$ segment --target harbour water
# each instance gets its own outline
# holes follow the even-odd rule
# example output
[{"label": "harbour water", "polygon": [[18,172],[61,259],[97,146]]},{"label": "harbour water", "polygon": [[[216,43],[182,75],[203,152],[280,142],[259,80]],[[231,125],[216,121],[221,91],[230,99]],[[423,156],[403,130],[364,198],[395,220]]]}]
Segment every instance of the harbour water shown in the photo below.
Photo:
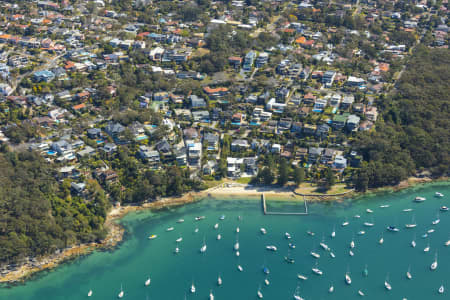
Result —
[{"label": "harbour water", "polygon": [[[91,299],[116,299],[122,285],[125,299],[152,299],[165,300],[188,299],[207,299],[211,290],[216,299],[257,299],[257,292],[259,288],[265,299],[292,299],[296,288],[304,299],[359,299],[358,290],[362,290],[368,299],[450,299],[450,247],[443,244],[450,239],[450,212],[438,212],[442,205],[450,206],[450,186],[448,182],[431,184],[394,193],[368,196],[339,203],[309,203],[309,216],[263,216],[260,199],[207,200],[175,209],[156,212],[141,212],[128,215],[122,222],[127,229],[125,240],[118,249],[110,252],[97,252],[59,267],[52,271],[43,273],[22,285],[0,288],[0,299],[16,300],[39,299],[87,299],[88,290],[94,291]],[[322,241],[328,245],[336,257],[332,258],[329,251],[323,250],[318,244]],[[413,215],[417,224],[415,229],[405,229],[405,224],[412,222]],[[238,238],[240,246],[240,257],[236,256],[233,246]],[[429,270],[437,252],[438,266],[435,271]],[[416,196],[426,197],[427,201],[420,203],[412,202]],[[175,255],[176,239],[180,237],[184,238],[178,245],[181,251]],[[351,239],[355,241],[354,256],[349,255]],[[289,264],[283,259],[289,252],[295,263]],[[398,227],[400,232],[390,232],[385,229],[390,225]],[[351,286],[345,283],[345,272],[350,274],[352,281]],[[270,203],[271,208],[282,209],[284,203]],[[275,245],[279,250],[275,252],[266,250],[266,245]],[[313,266],[323,271],[322,277],[312,272]],[[384,285],[386,277],[393,288],[389,292]],[[405,275],[410,265],[413,278],[409,280]],[[205,254],[199,251],[205,239],[207,247]],[[417,245],[414,249],[410,245],[415,234]],[[190,288],[193,282],[196,287],[196,294],[191,294]],[[446,289],[444,294],[439,294],[438,289],[442,284]],[[445,195],[442,199],[434,196],[437,190]],[[219,274],[224,282],[221,286],[216,285]],[[425,238],[421,237],[430,229],[436,230]],[[312,257],[311,250],[321,255],[319,259]],[[306,276],[307,280],[297,279],[297,273]],[[432,225],[438,214],[441,221],[436,225]],[[335,238],[330,237],[333,227],[337,230]],[[156,234],[158,238],[151,240],[147,239],[150,234]],[[205,216],[205,220],[195,221],[195,216]],[[259,230],[262,226],[268,231],[264,236]],[[148,286],[143,285],[149,276],[152,283]],[[364,222],[374,223],[373,227],[363,226]],[[347,220],[350,224],[342,228],[341,223]],[[263,267],[270,269],[270,274],[264,274]],[[284,232],[289,232],[292,238],[287,240]],[[329,293],[329,286],[334,285],[334,293]],[[295,244],[295,250],[288,247],[290,242]],[[423,252],[429,242],[430,252]],[[362,274],[367,264],[368,276]],[[266,278],[271,282],[268,286],[263,282]],[[383,235],[384,243],[379,245],[379,240]],[[226,215],[225,220],[218,220],[221,215]],[[238,264],[243,267],[242,273],[237,268]],[[174,231],[165,231],[170,227],[174,227]],[[215,238],[220,232],[222,240]],[[364,235],[357,234],[361,230],[365,231]],[[176,223],[180,219],[184,219],[184,223]],[[402,211],[409,208],[414,210],[407,212]],[[313,237],[307,231],[315,232]],[[374,211],[368,214],[367,209]]]}]

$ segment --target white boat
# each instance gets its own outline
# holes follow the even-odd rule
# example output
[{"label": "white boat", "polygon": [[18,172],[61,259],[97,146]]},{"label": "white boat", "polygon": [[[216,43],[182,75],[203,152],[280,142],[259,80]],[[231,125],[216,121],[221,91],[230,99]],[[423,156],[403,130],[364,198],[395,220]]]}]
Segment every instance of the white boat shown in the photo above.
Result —
[{"label": "white boat", "polygon": [[153,240],[151,239],[156,239],[157,237],[157,235],[153,234],[149,236],[148,239]]},{"label": "white boat", "polygon": [[449,208],[446,206],[441,206],[440,209],[442,211],[449,211]]},{"label": "white boat", "polygon": [[91,290],[90,289],[87,295],[89,297],[91,297],[93,295],[93,291]]},{"label": "white boat", "polygon": [[149,286],[151,282],[151,280],[149,276],[148,278],[145,282],[144,284],[145,286]]},{"label": "white boat", "polygon": [[240,272],[244,271],[243,270],[243,267],[240,265],[237,266],[237,267]]},{"label": "white boat", "polygon": [[331,234],[331,238],[334,238],[336,235],[336,231],[334,226],[333,229],[333,230]]},{"label": "white boat", "polygon": [[434,229],[430,229],[426,232],[429,234],[433,233],[435,230]]},{"label": "white boat", "polygon": [[439,192],[435,192],[435,196],[438,197],[444,197],[444,194],[443,194]]},{"label": "white boat", "polygon": [[217,281],[217,285],[220,286],[222,285],[222,280],[219,274]]},{"label": "white boat", "polygon": [[237,251],[238,251],[240,246],[238,241],[238,239],[234,245],[234,250]]},{"label": "white boat", "polygon": [[383,233],[379,241],[379,243],[380,245],[384,243],[384,240]]},{"label": "white boat", "polygon": [[238,251],[236,251],[235,254],[236,257],[239,257],[240,256],[240,252]]},{"label": "white boat", "polygon": [[221,215],[219,218],[219,220],[223,220],[227,217],[225,215]]},{"label": "white boat", "polygon": [[403,212],[410,212],[414,210],[411,208],[406,208],[408,209],[403,209]]},{"label": "white boat", "polygon": [[218,234],[217,236],[217,240],[221,240],[222,237],[221,234]]},{"label": "white boat", "polygon": [[214,226],[214,229],[218,229],[219,228],[219,224],[217,222]]},{"label": "white boat", "polygon": [[297,277],[302,280],[306,280],[309,279],[305,276],[301,274],[297,274]]},{"label": "white boat", "polygon": [[182,241],[183,240],[182,237],[180,237],[175,241],[178,243]]},{"label": "white boat", "polygon": [[307,232],[308,235],[313,236],[315,235],[315,233],[309,230]]},{"label": "white boat", "polygon": [[374,223],[368,222],[364,222],[364,226],[369,227],[373,227],[374,225]]},{"label": "white boat", "polygon": [[199,228],[195,228],[194,232],[197,233],[199,232]]},{"label": "white boat", "polygon": [[312,272],[320,276],[323,275],[323,271],[316,267],[314,268],[312,268]]},{"label": "white boat", "polygon": [[321,242],[320,245],[325,251],[329,251],[331,249],[327,246],[329,245],[324,244],[326,243]]},{"label": "white boat", "polygon": [[121,284],[121,289],[118,295],[118,298],[123,298],[124,294],[124,292]]},{"label": "white boat", "polygon": [[299,291],[299,287],[298,285],[293,296],[294,300],[305,300],[300,296]]},{"label": "white boat", "polygon": [[437,220],[436,218],[433,222],[432,220],[432,225],[436,225],[440,223],[440,219],[438,218]]},{"label": "white boat", "polygon": [[333,258],[335,258],[335,254],[332,252],[330,252],[330,256]]},{"label": "white boat", "polygon": [[195,293],[196,291],[196,289],[194,284],[193,282],[190,289],[191,293]]},{"label": "white boat", "polygon": [[373,213],[373,210],[372,210],[368,208],[367,210],[366,208],[366,212],[369,213]]},{"label": "white boat", "polygon": [[258,298],[261,299],[263,298],[263,295],[261,291],[259,290],[261,289],[258,289],[257,294]]},{"label": "white boat", "polygon": [[205,216],[199,216],[194,218],[196,219],[194,220],[198,221],[202,220],[206,218]]},{"label": "white boat", "polygon": [[424,252],[429,252],[430,248],[429,242],[425,248],[424,247]]},{"label": "white boat", "polygon": [[350,276],[348,272],[345,274],[345,282],[349,285],[350,285],[352,281]]},{"label": "white boat", "polygon": [[423,202],[427,200],[425,199],[427,198],[418,196],[416,197],[415,197],[414,201],[417,202]]},{"label": "white boat", "polygon": [[344,227],[349,225],[349,222],[348,221],[344,221],[341,225],[343,227]]},{"label": "white boat", "polygon": [[240,228],[238,226],[236,229],[236,233],[239,233],[240,232]]},{"label": "white boat", "polygon": [[413,223],[409,224],[405,224],[405,227],[409,229],[414,228],[418,225],[416,224],[411,224]]},{"label": "white boat", "polygon": [[266,278],[264,281],[264,282],[267,287],[270,283],[268,279]]},{"label": "white boat", "polygon": [[408,270],[406,273],[406,276],[408,279],[412,279],[411,268],[409,265]]},{"label": "white boat", "polygon": [[399,232],[400,230],[400,229],[396,227],[391,225],[392,226],[388,226],[387,229],[388,231],[395,232]]},{"label": "white boat", "polygon": [[360,215],[356,215],[353,217],[359,219],[361,216]]},{"label": "white boat", "polygon": [[350,256],[354,256],[354,254],[352,250],[350,250],[349,253]]},{"label": "white boat", "polygon": [[183,223],[184,221],[184,219],[181,219],[177,220],[177,223]]},{"label": "white boat", "polygon": [[265,228],[260,228],[261,233],[265,235],[267,232]]},{"label": "white boat", "polygon": [[266,246],[266,249],[272,251],[277,251],[277,247],[272,245],[268,245],[270,246]]},{"label": "white boat", "polygon": [[416,243],[415,240],[413,240],[411,241],[411,245],[414,249],[416,247]]},{"label": "white boat", "polygon": [[174,251],[175,254],[178,254],[180,252],[180,248],[178,247],[176,247]]},{"label": "white boat", "polygon": [[381,205],[378,207],[383,208],[387,208],[391,206],[389,205]]},{"label": "white boat", "polygon": [[365,294],[360,290],[358,290],[358,294],[361,296],[365,296]]},{"label": "white boat", "polygon": [[285,234],[285,238],[287,239],[291,239],[291,235],[287,232]]},{"label": "white boat", "polygon": [[353,239],[350,243],[350,247],[351,249],[355,248],[355,243]]},{"label": "white boat", "polygon": [[334,291],[334,287],[335,286],[331,285],[328,290],[329,293],[333,293]]},{"label": "white boat", "polygon": [[438,266],[437,256],[437,252],[435,255],[435,259],[431,265],[430,268],[432,270],[436,270]]},{"label": "white boat", "polygon": [[388,281],[389,277],[387,276],[385,281],[384,284],[386,289],[390,291],[392,288],[392,287]]},{"label": "white boat", "polygon": [[203,253],[205,253],[207,249],[207,246],[205,242],[205,239],[203,239],[203,244],[201,248],[200,247],[200,252]]},{"label": "white boat", "polygon": [[210,300],[214,300],[214,296],[212,292],[213,291],[210,291],[209,298]]},{"label": "white boat", "polygon": [[175,230],[174,229],[174,227],[170,227],[165,230],[168,232]]},{"label": "white boat", "polygon": [[449,240],[445,242],[445,246],[450,246],[450,240]]},{"label": "white boat", "polygon": [[443,294],[445,290],[443,285],[441,285],[438,290],[439,295],[440,294]]},{"label": "white boat", "polygon": [[315,252],[311,251],[310,253],[313,257],[318,258],[320,258],[320,254],[319,254]]},{"label": "white boat", "polygon": [[360,231],[359,230],[358,235],[364,235],[365,233],[365,231]]}]

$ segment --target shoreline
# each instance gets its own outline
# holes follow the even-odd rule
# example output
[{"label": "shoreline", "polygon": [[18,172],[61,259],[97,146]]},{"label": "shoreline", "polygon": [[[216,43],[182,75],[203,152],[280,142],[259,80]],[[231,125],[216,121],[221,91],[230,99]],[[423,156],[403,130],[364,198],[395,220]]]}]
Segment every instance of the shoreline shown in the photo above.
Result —
[{"label": "shoreline", "polygon": [[363,193],[350,190],[344,193],[338,193],[334,195],[301,193],[291,186],[284,187],[268,186],[255,186],[233,182],[227,182],[203,191],[195,192],[189,192],[179,197],[171,197],[163,198],[154,202],[148,202],[138,205],[130,205],[114,207],[110,210],[105,222],[105,228],[109,231],[103,242],[77,245],[63,250],[55,254],[46,256],[36,260],[33,262],[29,261],[16,269],[5,273],[0,276],[0,284],[8,284],[24,282],[31,277],[43,271],[52,269],[63,263],[91,253],[96,250],[102,250],[113,249],[123,241],[125,230],[118,222],[129,213],[147,209],[159,210],[189,204],[209,198],[218,199],[254,198],[259,199],[263,193],[271,201],[303,201],[304,197],[309,201],[336,201],[341,202],[349,198],[357,198],[365,196],[373,196],[385,193],[395,192],[425,184],[449,182],[449,177],[443,177],[436,179],[411,177],[395,186],[370,189]]}]

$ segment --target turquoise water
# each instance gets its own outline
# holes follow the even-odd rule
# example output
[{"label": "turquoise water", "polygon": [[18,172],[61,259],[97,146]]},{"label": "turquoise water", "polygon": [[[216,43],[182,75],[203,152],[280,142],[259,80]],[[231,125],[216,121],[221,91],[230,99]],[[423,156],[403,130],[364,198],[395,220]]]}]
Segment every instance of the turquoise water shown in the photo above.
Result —
[{"label": "turquoise water", "polygon": [[[297,286],[304,299],[359,299],[358,290],[362,290],[368,299],[449,299],[450,287],[450,248],[443,245],[450,237],[450,213],[440,213],[441,222],[437,225],[431,225],[442,205],[450,206],[450,184],[440,183],[389,194],[366,197],[341,203],[318,203],[309,205],[310,216],[262,216],[260,200],[206,200],[183,207],[161,212],[141,212],[127,216],[122,222],[127,229],[126,241],[116,250],[111,252],[98,252],[37,276],[23,285],[0,289],[0,299],[86,299],[88,290],[93,289],[93,296],[89,299],[116,299],[122,283],[125,294],[124,299],[157,299],[164,300],[189,299],[207,299],[211,289],[217,299],[255,299],[259,286],[265,299],[292,299]],[[283,235],[288,231],[297,247],[289,252],[296,262],[290,265],[283,260],[288,251],[288,241]],[[239,227],[240,256],[236,258],[233,248],[236,238],[236,227]],[[323,239],[336,255],[334,259],[318,245]],[[174,254],[175,241],[180,235],[184,238],[180,245],[180,254]],[[416,229],[406,229],[404,224],[411,222],[413,214],[418,225]],[[437,251],[439,264],[436,271],[429,270]],[[266,277],[262,270],[265,265],[270,270],[268,287],[263,282]],[[387,225],[396,225],[401,231],[395,234],[386,230]],[[348,270],[352,278],[352,283],[349,287],[344,281],[344,275]],[[312,273],[311,268],[317,265],[324,273],[321,277]],[[418,204],[411,201],[418,195],[426,197],[427,201]],[[353,258],[349,253],[352,236],[356,245]],[[270,252],[265,249],[265,245],[277,245],[278,252]],[[387,275],[393,290],[387,291],[383,285]],[[420,236],[432,227],[436,231],[425,239]],[[199,251],[205,238],[208,250],[203,255]],[[408,280],[405,274],[410,264],[413,280]],[[439,295],[437,291],[442,283],[446,288],[445,294]],[[412,248],[410,243],[415,233],[418,247]],[[445,198],[434,198],[435,190],[445,194]],[[196,294],[191,294],[189,290],[192,281],[196,286]],[[311,249],[320,254],[320,259],[316,259],[310,255]],[[305,282],[296,278],[298,273],[309,277]],[[361,275],[366,264],[369,271],[368,278]],[[363,227],[363,222],[374,222],[375,227]],[[224,284],[219,287],[216,282],[220,273]],[[144,283],[149,275],[151,279],[151,285],[145,288]],[[195,221],[194,216],[205,215],[205,220]],[[147,237],[151,234],[157,234],[158,238],[150,241]],[[327,292],[332,283],[335,289],[333,295]],[[334,225],[336,229],[336,238],[330,237]],[[261,226],[267,229],[267,235],[260,234]],[[346,219],[351,223],[346,227],[340,226]],[[238,263],[245,269],[242,273],[237,270]],[[384,245],[377,243],[383,233]],[[227,215],[224,221],[218,221],[221,214]],[[361,236],[356,233],[362,229],[367,233]],[[414,208],[413,212],[402,212],[406,208]],[[166,232],[166,228],[174,226],[174,231]],[[222,240],[216,240],[217,233],[222,234]],[[430,252],[423,252],[429,242]],[[315,232],[314,237],[307,234],[308,230]],[[180,224],[175,221],[181,218],[186,220]],[[390,204],[389,208],[379,208],[385,204]],[[367,208],[373,209],[373,213],[366,213]],[[217,230],[213,228],[215,223],[220,223]],[[361,215],[360,219],[353,218],[357,214]]]}]

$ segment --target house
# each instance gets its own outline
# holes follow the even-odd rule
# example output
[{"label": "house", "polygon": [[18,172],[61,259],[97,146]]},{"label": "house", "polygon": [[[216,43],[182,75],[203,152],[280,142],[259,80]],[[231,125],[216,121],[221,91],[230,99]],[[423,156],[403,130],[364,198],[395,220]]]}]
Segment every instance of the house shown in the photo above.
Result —
[{"label": "house", "polygon": [[228,58],[228,62],[236,69],[238,69],[242,63],[242,58],[240,57],[233,56]]},{"label": "house", "polygon": [[348,113],[340,115],[335,115],[333,118],[332,123],[332,127],[337,130],[339,130],[345,127],[346,121],[347,121]]},{"label": "house", "polygon": [[119,138],[124,131],[125,129],[126,128],[119,123],[115,122],[109,122],[105,128],[105,132],[109,134],[113,139],[115,139]]},{"label": "house", "polygon": [[139,148],[138,154],[140,158],[141,158],[148,162],[148,164],[152,166],[153,167],[157,167],[159,164],[160,160],[160,156],[158,152],[158,151],[153,150],[152,151],[150,147],[144,145],[140,145]]},{"label": "house", "polygon": [[346,126],[349,131],[354,131],[358,129],[360,120],[360,117],[355,115],[349,115],[347,119],[347,123]]},{"label": "house", "polygon": [[351,87],[356,87],[361,89],[364,88],[366,83],[364,79],[352,76],[349,76],[347,80],[346,84]]},{"label": "house", "polygon": [[252,68],[256,57],[256,53],[253,51],[251,51],[247,53],[244,60],[243,69],[246,73],[247,72],[251,71]]},{"label": "house", "polygon": [[77,194],[82,194],[86,187],[86,184],[84,183],[78,183],[72,182],[71,185],[71,191]]},{"label": "house", "polygon": [[228,94],[228,88],[222,87],[215,88],[211,88],[208,86],[207,86],[203,88],[203,90],[211,99],[224,96]]},{"label": "house", "polygon": [[187,163],[187,156],[186,149],[184,148],[173,151],[175,152],[175,159],[178,165],[181,166],[185,166]]},{"label": "house", "polygon": [[117,145],[116,145],[113,143],[106,143],[103,147],[102,149],[105,153],[109,155],[113,153],[117,150]]},{"label": "house", "polygon": [[231,151],[237,152],[241,151],[245,151],[249,148],[249,144],[247,140],[240,139],[236,139],[232,141],[231,146]]},{"label": "house", "polygon": [[340,108],[345,110],[346,109],[350,108],[354,102],[354,96],[352,95],[345,95],[342,100],[340,107]]},{"label": "house", "polygon": [[93,148],[89,146],[85,146],[85,148],[84,149],[79,151],[76,153],[78,157],[85,157],[85,156],[89,157],[95,154],[96,152],[97,151]]},{"label": "house", "polygon": [[72,144],[71,144],[65,140],[60,140],[51,144],[51,149],[55,151],[60,155],[64,155],[70,153],[72,150]]},{"label": "house", "polygon": [[210,122],[210,116],[208,111],[194,111],[191,113],[194,121],[208,123]]},{"label": "house", "polygon": [[188,149],[188,156],[189,164],[192,165],[200,165],[202,153],[202,144],[200,143],[189,143],[188,145],[187,143]]},{"label": "house", "polygon": [[199,97],[195,95],[191,95],[190,94],[189,99],[191,103],[192,108],[205,108],[207,106],[206,101],[202,98]]},{"label": "house", "polygon": [[295,159],[301,161],[305,161],[305,160],[307,157],[308,153],[308,149],[306,148],[298,148],[295,153]]},{"label": "house", "polygon": [[227,157],[227,176],[230,177],[239,177],[241,173],[241,164],[243,164],[243,158],[239,158]]},{"label": "house", "polygon": [[87,130],[87,134],[88,138],[92,139],[96,139],[100,137],[101,137],[102,133],[101,135],[101,130],[98,128],[90,128]]},{"label": "house", "polygon": [[11,86],[5,83],[0,83],[0,94],[4,96],[8,96],[12,93],[12,89]]},{"label": "house", "polygon": [[218,169],[218,165],[217,161],[209,160],[203,166],[203,174],[206,175],[213,175]]},{"label": "house", "polygon": [[331,87],[331,85],[332,85],[336,75],[336,72],[334,71],[327,71],[323,74],[321,82],[326,86],[324,87]]},{"label": "house", "polygon": [[188,140],[197,140],[199,137],[198,131],[194,128],[187,128],[183,130],[183,134],[185,139]]},{"label": "house", "polygon": [[256,175],[258,171],[257,162],[257,157],[247,157],[249,158],[244,158],[243,161],[245,168],[245,173],[247,173],[247,175],[251,175],[252,176]]},{"label": "house", "polygon": [[377,107],[371,106],[372,107],[368,107],[365,113],[367,119],[373,122],[375,122],[377,119],[378,114],[377,109]]},{"label": "house", "polygon": [[40,82],[45,81],[43,82],[48,82],[52,81],[55,77],[54,73],[48,70],[41,70],[43,71],[38,71],[33,74],[34,81],[36,82]]},{"label": "house", "polygon": [[165,51],[165,49],[160,47],[152,48],[149,54],[149,58],[154,61],[161,61],[164,53]]},{"label": "house", "polygon": [[335,153],[336,155],[336,150],[327,148],[323,153],[323,154],[320,161],[324,164],[331,163],[334,159]]},{"label": "house", "polygon": [[281,145],[279,144],[273,144],[271,147],[271,152],[274,153],[279,154],[281,151]]},{"label": "house", "polygon": [[322,125],[318,125],[315,134],[316,136],[323,139],[328,137],[331,127],[326,124],[320,124]]},{"label": "house", "polygon": [[269,54],[265,52],[261,52],[256,59],[255,63],[255,67],[259,68],[266,64],[268,62]]},{"label": "house", "polygon": [[311,163],[316,163],[320,158],[324,150],[323,148],[317,147],[310,147],[308,151],[308,162]]},{"label": "house", "polygon": [[278,123],[279,130],[280,129],[285,130],[289,130],[291,128],[292,124],[292,119],[290,118],[281,118]]},{"label": "house", "polygon": [[341,155],[336,155],[336,156],[333,163],[333,168],[338,169],[345,169],[347,166],[347,159],[345,158]]},{"label": "house", "polygon": [[155,147],[159,153],[163,155],[167,155],[171,153],[171,147],[170,145],[165,138],[163,139],[157,143],[156,143]]},{"label": "house", "polygon": [[219,136],[215,134],[211,133],[206,133],[203,138],[203,141],[206,146],[208,151],[216,151],[218,150],[219,140]]},{"label": "house", "polygon": [[324,109],[325,109],[328,103],[327,99],[323,98],[322,99],[318,99],[315,101],[313,111],[320,112]]},{"label": "house", "polygon": [[309,124],[304,124],[303,127],[303,134],[306,136],[310,136],[314,135],[317,129],[317,125]]}]

